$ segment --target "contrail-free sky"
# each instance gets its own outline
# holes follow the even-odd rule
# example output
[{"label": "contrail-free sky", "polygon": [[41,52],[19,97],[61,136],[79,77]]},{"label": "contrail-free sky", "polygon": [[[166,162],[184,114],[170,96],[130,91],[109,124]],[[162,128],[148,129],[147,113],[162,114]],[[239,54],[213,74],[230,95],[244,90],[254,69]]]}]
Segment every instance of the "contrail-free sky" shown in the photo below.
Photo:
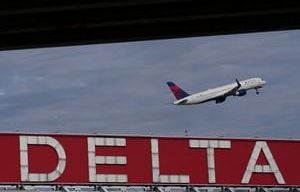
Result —
[{"label": "contrail-free sky", "polygon": [[[300,103],[299,99],[300,91],[300,30],[288,31],[205,37],[136,42],[68,47],[4,51],[0,51],[0,131],[44,132],[77,133],[165,135],[185,135],[185,129],[189,135],[204,136],[212,136],[300,138],[299,119]],[[203,90],[234,82],[235,78],[242,80],[253,77],[263,77],[267,82],[266,86],[260,90],[261,94],[257,95],[251,90],[245,97],[230,97],[222,104],[209,103],[192,106],[175,106],[171,104],[174,99],[166,86],[165,81],[174,81],[189,93],[197,92]]]}]

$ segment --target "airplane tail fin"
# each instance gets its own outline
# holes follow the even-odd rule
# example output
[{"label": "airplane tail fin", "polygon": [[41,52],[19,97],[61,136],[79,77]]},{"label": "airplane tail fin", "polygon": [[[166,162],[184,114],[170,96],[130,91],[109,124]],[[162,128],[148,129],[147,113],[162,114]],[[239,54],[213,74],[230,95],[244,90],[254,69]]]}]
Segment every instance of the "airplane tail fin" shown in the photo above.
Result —
[{"label": "airplane tail fin", "polygon": [[181,99],[188,96],[190,95],[187,93],[178,86],[172,82],[167,82],[167,84],[169,87],[171,91],[177,100]]}]

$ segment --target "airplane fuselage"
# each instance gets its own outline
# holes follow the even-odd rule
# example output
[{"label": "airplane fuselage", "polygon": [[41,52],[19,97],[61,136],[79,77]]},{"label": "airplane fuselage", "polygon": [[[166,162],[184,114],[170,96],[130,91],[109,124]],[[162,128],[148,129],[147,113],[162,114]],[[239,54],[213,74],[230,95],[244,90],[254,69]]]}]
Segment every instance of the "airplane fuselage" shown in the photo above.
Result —
[{"label": "airplane fuselage", "polygon": [[192,94],[188,96],[181,99],[175,101],[174,104],[177,105],[189,105],[202,103],[214,100],[217,102],[215,103],[221,103],[225,100],[227,96],[242,96],[246,95],[247,91],[251,89],[256,89],[262,88],[266,81],[262,80],[262,78],[253,78],[245,80],[239,82],[241,86],[232,92],[231,90],[235,89],[236,86],[237,88],[237,83],[234,83],[203,91],[198,93]]}]

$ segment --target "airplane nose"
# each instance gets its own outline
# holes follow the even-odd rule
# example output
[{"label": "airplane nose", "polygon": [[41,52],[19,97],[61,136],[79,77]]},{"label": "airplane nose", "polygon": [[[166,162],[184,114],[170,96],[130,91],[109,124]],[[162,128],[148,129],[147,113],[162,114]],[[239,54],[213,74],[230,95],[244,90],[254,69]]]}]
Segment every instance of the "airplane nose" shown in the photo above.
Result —
[{"label": "airplane nose", "polygon": [[266,82],[265,80],[262,80],[262,83],[263,85],[267,83]]}]

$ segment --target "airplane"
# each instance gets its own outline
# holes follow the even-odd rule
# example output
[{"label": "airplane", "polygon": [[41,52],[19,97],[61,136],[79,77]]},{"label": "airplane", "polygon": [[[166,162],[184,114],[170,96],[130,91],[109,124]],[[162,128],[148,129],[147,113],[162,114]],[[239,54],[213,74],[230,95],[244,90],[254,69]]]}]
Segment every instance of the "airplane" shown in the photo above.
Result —
[{"label": "airplane", "polygon": [[260,94],[259,93],[258,89],[263,87],[266,83],[266,81],[261,78],[257,77],[258,78],[253,78],[241,81],[240,82],[237,78],[235,83],[229,84],[222,86],[197,93],[191,94],[189,94],[179,87],[179,86],[172,82],[167,82],[167,84],[172,92],[176,99],[173,103],[173,104],[178,105],[188,105],[199,104],[204,103],[210,101],[215,101],[215,103],[223,103],[229,95],[230,96],[244,96],[246,95],[248,90],[252,89],[256,89],[256,94]]}]

